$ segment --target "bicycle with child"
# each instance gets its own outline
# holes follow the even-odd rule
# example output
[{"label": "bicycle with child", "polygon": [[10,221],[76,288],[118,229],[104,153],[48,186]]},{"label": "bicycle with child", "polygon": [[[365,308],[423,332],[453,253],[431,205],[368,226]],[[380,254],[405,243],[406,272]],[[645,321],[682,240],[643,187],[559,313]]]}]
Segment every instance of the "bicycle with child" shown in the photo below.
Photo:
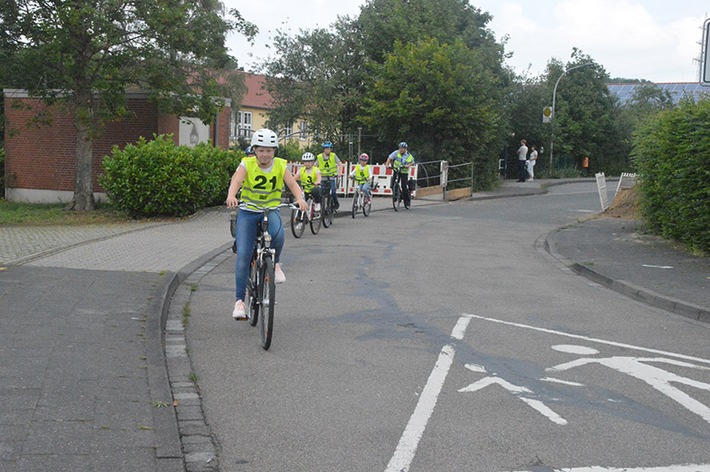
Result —
[{"label": "bicycle with child", "polygon": [[294,237],[299,238],[303,235],[306,226],[309,225],[313,235],[318,234],[321,227],[322,219],[319,211],[316,211],[316,205],[315,200],[311,194],[306,200],[307,210],[303,211],[299,209],[293,209],[291,215],[291,230]]},{"label": "bicycle with child", "polygon": [[[259,332],[262,349],[269,350],[272,341],[275,307],[276,303],[275,274],[275,249],[271,247],[271,236],[269,232],[269,211],[279,209],[283,207],[288,207],[293,211],[297,210],[298,206],[288,203],[280,203],[278,207],[261,209],[262,215],[257,224],[255,245],[249,265],[249,273],[244,301],[247,313],[247,317],[251,326],[259,325]],[[236,232],[236,218],[230,218],[230,232],[234,238]]]}]

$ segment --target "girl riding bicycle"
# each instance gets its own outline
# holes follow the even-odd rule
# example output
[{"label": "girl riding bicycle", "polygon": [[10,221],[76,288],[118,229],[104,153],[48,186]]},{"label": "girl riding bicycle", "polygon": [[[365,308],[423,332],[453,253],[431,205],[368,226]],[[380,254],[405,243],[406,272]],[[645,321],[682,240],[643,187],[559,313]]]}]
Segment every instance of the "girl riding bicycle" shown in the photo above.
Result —
[{"label": "girl riding bicycle", "polygon": [[[278,147],[278,137],[274,131],[267,129],[256,130],[250,142],[256,157],[244,157],[231,179],[226,202],[228,208],[240,207],[240,214],[236,224],[237,259],[235,269],[236,300],[232,316],[239,321],[247,318],[244,301],[251,257],[254,249],[257,224],[261,219],[263,211],[269,211],[269,232],[272,238],[271,247],[275,248],[275,283],[285,283],[285,277],[279,262],[284,242],[284,230],[277,207],[281,200],[281,194],[284,182],[296,198],[299,208],[305,212],[307,206],[297,182],[289,170],[285,159],[275,158],[275,154]],[[241,205],[236,196],[241,188]]]},{"label": "girl riding bicycle", "polygon": [[367,153],[362,153],[359,157],[359,163],[348,176],[352,179],[354,179],[359,188],[365,195],[366,201],[371,198],[371,181],[374,177],[370,173],[370,168],[367,163],[368,163],[369,157]]},{"label": "girl riding bicycle", "polygon": [[296,171],[295,178],[302,188],[306,201],[311,195],[315,203],[315,211],[319,213],[321,199],[320,194],[321,172],[317,167],[314,167],[315,157],[313,153],[307,152],[303,154],[301,159],[304,166],[300,168]]}]

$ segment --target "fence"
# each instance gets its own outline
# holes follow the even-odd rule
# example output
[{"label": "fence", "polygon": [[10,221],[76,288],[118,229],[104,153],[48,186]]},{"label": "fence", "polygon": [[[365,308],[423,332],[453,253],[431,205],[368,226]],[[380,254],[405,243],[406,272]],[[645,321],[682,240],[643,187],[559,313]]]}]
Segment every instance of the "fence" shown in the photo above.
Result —
[{"label": "fence", "polygon": [[[441,193],[444,200],[463,198],[471,195],[473,191],[474,175],[473,163],[466,163],[451,166],[446,160],[421,162],[409,169],[409,178],[416,182],[415,191],[412,195],[421,197]],[[393,170],[382,164],[370,165],[370,170],[376,187],[373,191],[373,195],[383,195],[387,196],[392,194],[391,181]],[[357,164],[345,162],[340,164],[338,171],[338,177],[336,181],[336,190],[339,195],[349,196],[354,192],[355,185],[348,177]],[[451,189],[452,185],[461,182],[470,182],[467,187]],[[294,175],[300,164],[290,163],[289,169]]]}]

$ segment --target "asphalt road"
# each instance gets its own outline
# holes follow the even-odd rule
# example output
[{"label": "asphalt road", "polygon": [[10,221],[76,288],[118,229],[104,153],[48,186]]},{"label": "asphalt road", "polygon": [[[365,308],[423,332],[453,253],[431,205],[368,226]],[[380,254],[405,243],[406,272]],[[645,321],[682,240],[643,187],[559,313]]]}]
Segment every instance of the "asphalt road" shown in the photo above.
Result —
[{"label": "asphalt road", "polygon": [[206,416],[217,443],[221,471],[552,471],[627,470],[710,471],[710,355],[708,326],[638,303],[569,272],[539,247],[547,232],[598,211],[599,199],[593,182],[552,187],[547,195],[416,207],[408,211],[379,211],[366,218],[338,218],[332,227],[296,240],[289,233],[282,261],[288,282],[278,287],[274,342],[268,353],[259,347],[257,329],[230,319],[233,302],[233,257],[204,276],[191,298],[188,349],[199,384]]}]

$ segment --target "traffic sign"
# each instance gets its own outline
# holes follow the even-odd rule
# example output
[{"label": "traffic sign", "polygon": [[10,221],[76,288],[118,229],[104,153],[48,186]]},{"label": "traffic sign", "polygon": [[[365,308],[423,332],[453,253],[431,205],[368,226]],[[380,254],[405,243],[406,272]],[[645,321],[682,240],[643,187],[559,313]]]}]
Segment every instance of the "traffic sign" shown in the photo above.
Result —
[{"label": "traffic sign", "polygon": [[553,114],[552,107],[548,106],[547,106],[543,108],[542,121],[544,123],[551,123]]}]

